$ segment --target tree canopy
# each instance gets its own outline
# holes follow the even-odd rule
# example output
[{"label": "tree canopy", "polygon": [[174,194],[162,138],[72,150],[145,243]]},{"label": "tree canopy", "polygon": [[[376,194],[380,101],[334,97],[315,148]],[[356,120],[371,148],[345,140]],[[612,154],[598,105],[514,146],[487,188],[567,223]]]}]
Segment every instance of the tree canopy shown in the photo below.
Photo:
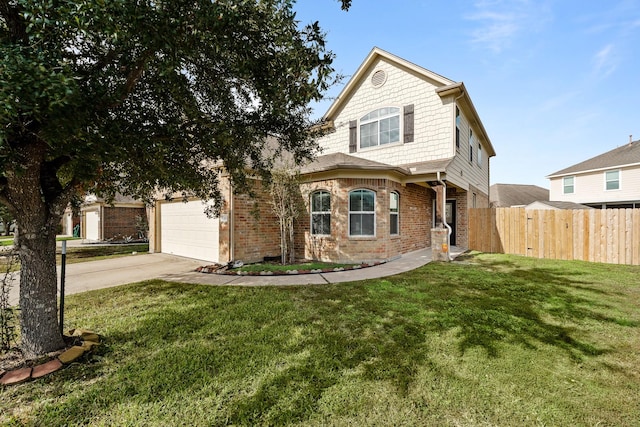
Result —
[{"label": "tree canopy", "polygon": [[[38,322],[51,324],[56,299],[50,288],[55,285],[55,227],[69,201],[89,191],[107,197],[118,192],[143,198],[158,188],[170,194],[190,194],[220,202],[217,183],[219,167],[230,173],[236,188],[243,189],[248,169],[268,174],[274,156],[263,156],[265,140],[271,135],[298,160],[312,156],[316,147],[311,129],[309,102],[320,99],[333,80],[333,53],[325,46],[325,36],[317,22],[302,26],[296,19],[293,0],[137,0],[0,0],[0,147],[0,199],[18,219],[22,271],[21,294],[23,343],[31,353],[41,353],[61,344],[41,342],[25,318],[37,316],[36,307],[46,300],[48,320]],[[28,289],[47,290],[47,296],[23,298]],[[51,264],[46,272],[33,264]],[[350,0],[340,0],[343,9],[350,7]],[[51,326],[38,333],[52,335]]]}]

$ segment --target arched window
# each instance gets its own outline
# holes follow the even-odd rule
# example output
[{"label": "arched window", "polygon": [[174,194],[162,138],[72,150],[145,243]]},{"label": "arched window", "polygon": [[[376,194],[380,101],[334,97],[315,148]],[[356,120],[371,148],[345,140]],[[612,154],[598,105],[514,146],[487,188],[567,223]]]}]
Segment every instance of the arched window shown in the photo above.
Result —
[{"label": "arched window", "polygon": [[360,148],[365,148],[394,143],[400,141],[400,108],[394,107],[384,107],[371,112],[360,119]]},{"label": "arched window", "polygon": [[399,194],[396,192],[390,192],[390,203],[389,207],[390,221],[389,220],[390,226],[390,235],[399,235]]},{"label": "arched window", "polygon": [[375,192],[368,190],[360,189],[349,192],[349,236],[375,236]]},{"label": "arched window", "polygon": [[311,235],[331,235],[331,208],[330,193],[326,191],[317,191],[311,194]]}]

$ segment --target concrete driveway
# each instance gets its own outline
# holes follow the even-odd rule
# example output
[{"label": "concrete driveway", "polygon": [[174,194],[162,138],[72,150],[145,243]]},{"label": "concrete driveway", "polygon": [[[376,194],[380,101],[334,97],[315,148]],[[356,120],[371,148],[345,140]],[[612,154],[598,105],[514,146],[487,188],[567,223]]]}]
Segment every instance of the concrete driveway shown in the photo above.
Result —
[{"label": "concrete driveway", "polygon": [[[415,269],[432,261],[431,249],[427,248],[408,253],[380,265],[356,270],[315,274],[272,276],[246,276],[207,274],[196,272],[197,267],[209,264],[208,262],[159,253],[153,254],[141,254],[95,261],[71,264],[66,265],[65,295],[137,282],[157,278],[169,281],[196,284],[237,286],[302,285],[317,285],[386,277]],[[19,273],[15,273],[9,300],[13,306],[19,303]],[[464,252],[463,248],[451,247],[451,254],[454,258]],[[60,283],[60,267],[58,267],[58,283]]]},{"label": "concrete driveway", "polygon": [[[70,264],[66,264],[65,285],[65,295],[141,281],[194,271],[197,267],[208,264],[206,262],[159,253],[157,254],[140,254],[102,260]],[[15,273],[13,277],[13,285],[10,293],[9,302],[13,305],[18,304],[19,298],[19,273]],[[60,282],[60,266],[58,266],[58,285]]]}]

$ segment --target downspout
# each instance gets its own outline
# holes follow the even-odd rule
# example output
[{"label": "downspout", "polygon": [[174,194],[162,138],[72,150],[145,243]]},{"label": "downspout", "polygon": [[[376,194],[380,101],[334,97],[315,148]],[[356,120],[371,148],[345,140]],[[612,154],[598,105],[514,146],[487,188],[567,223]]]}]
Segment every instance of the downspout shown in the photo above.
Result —
[{"label": "downspout", "polygon": [[234,220],[233,222],[234,214],[234,201],[232,183],[229,179],[229,215],[228,219],[229,233],[229,262],[235,262],[234,243]]},{"label": "downspout", "polygon": [[[443,186],[443,190],[442,223],[446,227],[448,231],[447,236],[447,252],[449,260],[453,260],[450,254],[450,237],[452,233],[452,229],[450,225],[446,221],[446,183],[441,180],[441,173],[439,170],[437,173],[437,181]],[[458,108],[458,100],[463,97],[465,93],[464,90],[461,90],[460,94],[454,98],[454,107]],[[454,156],[457,154],[455,145],[455,141],[453,149]],[[456,128],[455,117],[454,119],[454,129]]]},{"label": "downspout", "polygon": [[443,225],[447,228],[448,232],[447,233],[447,253],[449,260],[452,260],[450,253],[450,237],[452,233],[452,227],[447,223],[446,218],[446,183],[441,180],[441,173],[439,170],[437,173],[437,182],[443,186],[442,209],[442,215],[441,217]]}]

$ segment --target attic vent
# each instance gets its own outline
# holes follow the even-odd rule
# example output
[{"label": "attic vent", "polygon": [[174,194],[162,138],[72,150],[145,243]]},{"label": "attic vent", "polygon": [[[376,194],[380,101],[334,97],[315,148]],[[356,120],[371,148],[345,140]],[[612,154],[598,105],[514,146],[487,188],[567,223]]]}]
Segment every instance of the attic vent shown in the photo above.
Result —
[{"label": "attic vent", "polygon": [[371,82],[374,87],[379,87],[383,85],[386,82],[387,76],[386,72],[383,70],[378,70],[376,71],[375,71],[371,78]]}]

